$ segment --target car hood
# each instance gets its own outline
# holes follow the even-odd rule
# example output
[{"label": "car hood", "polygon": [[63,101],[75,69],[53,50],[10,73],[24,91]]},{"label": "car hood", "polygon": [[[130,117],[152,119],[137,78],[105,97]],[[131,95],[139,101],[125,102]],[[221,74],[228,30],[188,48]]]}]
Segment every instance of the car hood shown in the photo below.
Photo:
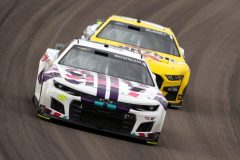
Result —
[{"label": "car hood", "polygon": [[164,53],[160,52],[152,51],[148,49],[143,48],[131,45],[124,45],[122,46],[118,46],[121,48],[126,49],[139,54],[142,54],[144,58],[148,58],[154,61],[158,62],[167,63],[167,64],[169,63],[179,65],[185,64],[185,62],[182,58],[178,57],[171,58],[173,57],[172,55],[168,55]]},{"label": "car hood", "polygon": [[[184,75],[190,71],[190,69],[189,67],[183,58],[166,54],[161,52],[157,52],[142,48],[136,46],[128,45],[123,45],[125,46],[120,46],[120,48],[126,49],[136,53],[141,54],[149,65],[153,73],[157,73],[157,74],[161,72],[158,68],[160,67],[163,69],[164,67],[165,71],[166,69],[168,74],[178,75],[180,74]],[[153,66],[157,66],[158,67],[153,67]]]},{"label": "car hood", "polygon": [[[142,105],[159,105],[159,102],[162,106],[166,107],[167,101],[160,91],[157,87],[150,86],[143,84],[111,76],[89,71],[78,69],[57,64],[52,67],[46,71],[44,75],[49,74],[53,75],[54,80],[60,83],[76,90],[90,95],[95,96],[101,99],[104,99],[126,103]],[[49,76],[44,76],[47,77]]]}]

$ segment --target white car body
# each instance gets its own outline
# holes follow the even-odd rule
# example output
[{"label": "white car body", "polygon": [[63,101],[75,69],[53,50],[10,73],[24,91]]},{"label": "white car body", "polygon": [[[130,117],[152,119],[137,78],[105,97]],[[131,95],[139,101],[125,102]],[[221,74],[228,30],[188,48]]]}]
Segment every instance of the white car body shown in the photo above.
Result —
[{"label": "white car body", "polygon": [[[59,55],[60,51],[55,49],[48,49],[39,62],[38,77],[36,83],[35,92],[33,98],[34,103],[37,107],[37,113],[40,117],[48,119],[58,119],[77,124],[114,133],[138,138],[143,139],[151,143],[157,142],[160,133],[162,129],[166,113],[167,101],[159,90],[156,84],[155,79],[149,68],[141,56],[135,53],[122,49],[101,44],[85,41],[86,40],[74,39]],[[68,52],[73,46],[81,46],[103,51],[113,54],[120,57],[123,56],[131,60],[136,60],[146,64],[148,70],[155,85],[151,86],[111,76],[90,71],[62,65],[58,63]],[[155,106],[155,110],[149,110],[149,106]],[[84,113],[84,121],[80,118]],[[147,106],[147,110],[141,109]],[[114,120],[118,120],[115,125]],[[95,115],[91,115],[92,111]]]}]

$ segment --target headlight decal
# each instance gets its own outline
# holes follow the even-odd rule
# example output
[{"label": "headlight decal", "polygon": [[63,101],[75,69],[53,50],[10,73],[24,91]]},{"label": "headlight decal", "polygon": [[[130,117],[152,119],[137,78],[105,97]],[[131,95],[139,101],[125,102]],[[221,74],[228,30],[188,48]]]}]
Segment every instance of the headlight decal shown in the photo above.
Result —
[{"label": "headlight decal", "polygon": [[53,79],[54,85],[54,86],[60,90],[61,90],[71,95],[76,96],[80,96],[80,92],[76,90],[66,86],[54,80]]},{"label": "headlight decal", "polygon": [[154,97],[154,99],[161,103],[165,110],[167,109],[168,103],[168,102],[164,97],[160,96],[158,96],[158,95]]},{"label": "headlight decal", "polygon": [[81,82],[71,79],[65,78],[66,81],[73,84],[80,84]]},{"label": "headlight decal", "polygon": [[183,79],[185,77],[182,75],[166,75],[167,79],[171,81],[178,81]]}]

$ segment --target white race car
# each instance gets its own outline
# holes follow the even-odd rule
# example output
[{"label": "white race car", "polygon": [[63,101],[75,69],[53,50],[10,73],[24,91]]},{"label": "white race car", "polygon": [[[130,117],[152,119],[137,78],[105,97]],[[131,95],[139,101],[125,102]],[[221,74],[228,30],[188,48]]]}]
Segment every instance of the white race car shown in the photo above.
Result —
[{"label": "white race car", "polygon": [[61,51],[56,49],[48,49],[41,59],[39,65],[38,74],[33,101],[37,108],[37,115],[46,119],[57,119],[92,128],[145,140],[149,143],[157,143],[160,132],[161,132],[165,117],[167,104],[166,100],[159,90],[153,75],[148,66],[141,55],[122,49],[102,44],[85,41],[86,40],[75,39]]}]

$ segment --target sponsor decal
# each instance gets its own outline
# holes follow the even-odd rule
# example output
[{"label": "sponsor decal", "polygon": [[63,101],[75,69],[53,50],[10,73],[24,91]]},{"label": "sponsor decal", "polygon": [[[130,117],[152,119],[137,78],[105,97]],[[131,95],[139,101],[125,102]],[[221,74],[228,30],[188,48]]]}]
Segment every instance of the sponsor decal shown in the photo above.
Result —
[{"label": "sponsor decal", "polygon": [[138,93],[131,91],[133,92],[130,92],[127,94],[133,97],[138,97],[140,95]]},{"label": "sponsor decal", "polygon": [[102,107],[113,110],[117,110],[123,112],[128,113],[130,109],[128,106],[124,106],[117,104],[115,104],[111,101],[106,99],[102,99],[94,101],[94,100],[84,97],[81,97],[81,102],[85,103],[83,104],[93,105],[97,107],[103,108]]},{"label": "sponsor decal", "polygon": [[119,46],[122,48],[133,52],[136,53],[143,55],[144,58],[149,58],[154,61],[161,62],[164,60],[168,60],[168,61],[173,63],[175,62],[176,64],[176,61],[172,59],[170,59],[166,57],[161,56],[158,54],[152,51],[147,51],[149,50],[142,48],[133,46],[129,46],[128,45],[124,46]]},{"label": "sponsor decal", "polygon": [[60,113],[56,112],[55,113],[54,111],[53,116],[58,117],[62,116],[61,115]]},{"label": "sponsor decal", "polygon": [[144,56],[143,54],[144,58],[149,58],[155,61],[160,61],[160,59],[155,56],[148,54],[144,54]]},{"label": "sponsor decal", "polygon": [[157,34],[168,37],[169,39],[170,37],[170,35],[166,34],[166,33],[154,30],[146,28],[146,31],[149,32]]},{"label": "sponsor decal", "polygon": [[[49,108],[45,108],[44,112],[47,114],[60,118],[64,118],[65,119],[68,117],[63,114],[53,110]],[[50,119],[50,118],[49,117],[49,119]]]},{"label": "sponsor decal", "polygon": [[48,61],[49,57],[46,52],[41,59],[41,61]]},{"label": "sponsor decal", "polygon": [[131,135],[135,136],[144,137],[148,137],[144,134],[146,133],[141,132],[137,133],[138,132],[134,133],[131,133]]},{"label": "sponsor decal", "polygon": [[127,61],[134,63],[137,63],[142,65],[145,63],[143,61],[133,58],[121,55],[115,54],[114,57],[115,58]]},{"label": "sponsor decal", "polygon": [[117,106],[116,108],[116,105],[112,104],[108,104],[107,107],[107,108],[112,110],[116,110]]},{"label": "sponsor decal", "polygon": [[150,117],[145,117],[146,120],[150,120]]},{"label": "sponsor decal", "polygon": [[89,72],[82,70],[80,70],[72,68],[67,68],[69,69],[64,70],[69,73],[65,75],[67,76],[65,77],[68,77],[64,79],[70,83],[74,84],[78,84],[86,82],[85,83],[85,85],[88,86],[93,86],[94,84],[94,76]]},{"label": "sponsor decal", "polygon": [[178,95],[178,100],[183,100],[183,95],[181,94]]},{"label": "sponsor decal", "polygon": [[105,107],[112,110],[116,110],[117,108],[118,107],[114,104],[111,103],[113,102],[107,99],[101,99],[98,101],[94,101],[94,105],[98,107]]},{"label": "sponsor decal", "polygon": [[152,117],[146,116],[145,119],[147,120],[151,120],[152,121],[156,119],[156,117]]},{"label": "sponsor decal", "polygon": [[62,102],[65,102],[67,98],[65,95],[61,94],[60,93],[57,97],[58,100]]},{"label": "sponsor decal", "polygon": [[104,103],[99,101],[94,101],[94,106],[96,106],[102,108],[104,105]]},{"label": "sponsor decal", "polygon": [[141,137],[145,137],[145,133],[141,133],[141,132],[137,134]]}]

